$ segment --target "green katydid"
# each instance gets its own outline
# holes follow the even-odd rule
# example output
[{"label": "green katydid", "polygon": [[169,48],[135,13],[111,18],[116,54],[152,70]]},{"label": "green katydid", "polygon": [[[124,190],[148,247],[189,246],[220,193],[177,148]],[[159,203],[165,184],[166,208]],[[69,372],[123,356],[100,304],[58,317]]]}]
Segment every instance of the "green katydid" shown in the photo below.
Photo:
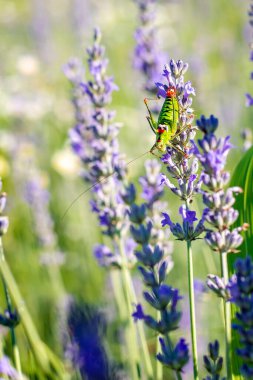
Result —
[{"label": "green katydid", "polygon": [[144,102],[148,110],[149,116],[147,116],[147,119],[153,132],[156,134],[156,140],[155,144],[151,147],[150,153],[155,154],[152,152],[156,149],[162,152],[166,152],[166,147],[169,146],[175,149],[180,152],[184,156],[186,156],[186,153],[171,142],[175,139],[174,138],[181,134],[183,130],[182,130],[177,133],[179,117],[179,105],[176,93],[176,89],[173,87],[169,87],[166,92],[166,97],[158,117],[158,121],[156,122],[153,117],[152,113],[147,104],[148,100],[146,97],[144,100]]}]

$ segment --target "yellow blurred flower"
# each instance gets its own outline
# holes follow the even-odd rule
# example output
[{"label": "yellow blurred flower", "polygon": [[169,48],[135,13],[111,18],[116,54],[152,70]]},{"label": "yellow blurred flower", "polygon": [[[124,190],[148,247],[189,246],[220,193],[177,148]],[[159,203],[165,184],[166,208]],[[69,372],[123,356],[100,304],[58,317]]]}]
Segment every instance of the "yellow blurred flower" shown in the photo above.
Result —
[{"label": "yellow blurred flower", "polygon": [[64,148],[53,155],[51,162],[52,166],[57,172],[63,176],[68,177],[74,177],[79,175],[81,168],[80,162],[79,160],[69,148]]},{"label": "yellow blurred flower", "polygon": [[7,160],[4,156],[0,155],[0,177],[4,177],[8,176],[8,175],[10,171],[10,166]]}]

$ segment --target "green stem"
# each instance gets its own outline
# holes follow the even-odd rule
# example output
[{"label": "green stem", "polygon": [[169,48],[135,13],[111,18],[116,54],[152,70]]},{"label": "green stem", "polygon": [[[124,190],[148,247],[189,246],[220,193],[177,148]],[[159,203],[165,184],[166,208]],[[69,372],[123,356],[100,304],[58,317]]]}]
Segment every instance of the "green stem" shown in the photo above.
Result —
[{"label": "green stem", "polygon": [[[125,251],[123,244],[122,239],[119,238],[118,242],[121,256],[122,260],[122,268],[125,285],[129,311],[129,314],[132,322],[133,320],[131,316],[133,309],[133,305],[138,303],[131,277],[129,270],[127,266],[127,261]],[[151,380],[154,378],[152,365],[150,356],[145,336],[144,327],[142,323],[137,323],[137,327],[143,352],[144,362],[146,367],[146,371],[148,379]]]},{"label": "green stem", "polygon": [[120,321],[125,324],[125,318],[127,317],[128,313],[125,303],[121,301],[124,299],[124,295],[122,289],[121,273],[120,270],[115,269],[114,271],[113,268],[110,272],[110,276],[116,304],[117,310],[119,317]]},{"label": "green stem", "polygon": [[198,367],[197,356],[198,358],[197,351],[197,347],[196,328],[195,311],[194,290],[194,284],[193,279],[194,281],[193,272],[193,267],[192,252],[191,241],[187,241],[187,248],[188,270],[188,289],[189,293],[190,313],[191,333],[192,347],[193,369],[194,374],[194,378],[195,380],[199,380]]},{"label": "green stem", "polygon": [[[156,360],[156,380],[162,380],[163,378],[163,367],[162,363],[158,360]],[[159,340],[160,334],[158,334],[156,344],[156,353],[157,355],[160,351],[160,342]],[[158,309],[157,314],[157,322],[160,318],[160,312]]]},{"label": "green stem", "polygon": [[124,300],[125,296],[122,290],[122,283],[120,275],[121,275],[120,271],[116,270],[111,270],[110,274],[113,287],[114,295],[119,316],[121,322],[124,327],[125,338],[127,349],[127,356],[131,371],[133,379],[138,378],[138,371],[137,367],[135,363],[135,354],[133,349],[132,332],[132,328],[129,324],[125,325],[129,317],[128,307],[127,309]]},{"label": "green stem", "polygon": [[[228,379],[232,378],[231,363],[231,307],[229,302],[227,302],[224,298],[223,303],[224,312],[225,324],[225,330],[226,352],[226,359],[227,377]],[[227,285],[229,280],[228,275],[227,254],[227,252],[222,252],[221,255],[221,270],[222,276],[224,280],[225,285]]]},{"label": "green stem", "polygon": [[130,349],[130,360],[131,368],[134,368],[134,379],[138,379],[141,378],[140,373],[141,366],[140,365],[140,359],[138,347],[138,343],[136,331],[133,319],[131,315],[132,313],[132,304],[130,287],[129,280],[128,271],[123,246],[121,239],[119,239],[118,243],[122,260],[122,264],[123,284],[124,288],[128,312],[128,322],[129,332],[127,335],[127,344],[132,343],[132,349]]},{"label": "green stem", "polygon": [[[22,373],[20,357],[19,350],[17,344],[16,336],[14,327],[11,327],[10,330],[11,340],[13,352],[15,366],[19,375],[20,379],[22,379]],[[3,277],[2,275],[2,280],[7,306],[8,312],[10,316],[12,313],[12,307],[11,300],[7,286]],[[0,239],[0,246],[2,245],[2,241]],[[3,252],[2,246],[1,248],[2,252]]]},{"label": "green stem", "polygon": [[[52,289],[55,296],[56,300],[62,299],[66,294],[66,293],[62,278],[59,268],[57,264],[47,265],[48,275],[49,275],[52,286]],[[52,254],[53,255],[54,255],[53,251]]]},{"label": "green stem", "polygon": [[49,373],[51,372],[50,367],[50,363],[58,375],[60,380],[62,377],[63,369],[61,361],[57,358],[41,340],[30,315],[25,304],[25,302],[21,295],[18,287],[15,280],[5,259],[2,245],[0,242],[0,272],[4,279],[11,295],[14,303],[20,316],[23,326],[32,348],[38,364],[44,372]]}]

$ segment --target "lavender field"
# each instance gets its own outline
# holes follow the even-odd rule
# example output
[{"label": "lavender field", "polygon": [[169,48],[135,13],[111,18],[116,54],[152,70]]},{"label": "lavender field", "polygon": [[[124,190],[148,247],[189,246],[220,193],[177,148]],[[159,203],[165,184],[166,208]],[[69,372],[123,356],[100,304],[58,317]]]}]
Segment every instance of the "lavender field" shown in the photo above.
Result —
[{"label": "lavender field", "polygon": [[23,380],[232,380],[253,379],[253,133],[252,129],[253,105],[253,2],[237,0],[124,0],[55,0],[1,1],[0,26],[1,61],[0,66],[0,186],[0,379]]}]

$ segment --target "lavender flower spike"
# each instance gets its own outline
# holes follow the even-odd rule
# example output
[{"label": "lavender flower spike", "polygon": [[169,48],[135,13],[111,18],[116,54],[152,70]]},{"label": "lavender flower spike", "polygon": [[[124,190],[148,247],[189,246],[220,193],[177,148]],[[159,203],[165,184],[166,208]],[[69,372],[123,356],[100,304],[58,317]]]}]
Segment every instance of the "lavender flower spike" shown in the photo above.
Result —
[{"label": "lavender flower spike", "polygon": [[226,380],[225,376],[221,378],[220,372],[221,372],[223,364],[223,358],[219,356],[219,343],[216,339],[213,343],[209,343],[208,347],[209,353],[209,355],[204,355],[203,358],[205,367],[208,373],[209,373],[213,376],[208,376],[204,379],[202,380]]},{"label": "lavender flower spike", "polygon": [[[245,94],[246,100],[246,106],[248,107],[253,106],[253,98],[251,94],[247,93]],[[253,28],[253,4],[250,4],[250,8],[248,12],[249,18],[249,23]],[[251,63],[253,59],[253,53],[252,42],[251,40],[250,49],[251,47],[250,58]],[[253,72],[251,72],[250,78],[252,81],[253,77]]]},{"label": "lavender flower spike", "polygon": [[232,328],[236,330],[239,334],[241,347],[237,349],[237,354],[241,357],[243,364],[241,368],[241,374],[247,379],[252,379],[253,373],[253,342],[252,338],[253,312],[253,263],[251,258],[249,255],[245,260],[238,259],[235,264],[235,275],[231,278],[227,287],[230,294],[230,301],[235,304],[238,308],[236,315],[236,322],[232,324]]},{"label": "lavender flower spike", "polygon": [[[229,140],[229,135],[225,138],[217,138],[215,134],[218,124],[218,119],[212,115],[208,118],[202,116],[197,122],[198,128],[203,132],[203,138],[198,141],[198,147],[194,144],[193,151],[201,163],[202,167],[201,179],[205,188],[198,191],[202,194],[203,203],[206,207],[205,212],[205,220],[212,227],[206,231],[205,240],[212,250],[220,254],[221,258],[221,272],[225,288],[228,283],[228,276],[227,255],[233,253],[237,253],[243,239],[241,235],[242,231],[247,229],[248,225],[244,224],[242,227],[236,228],[231,227],[238,217],[238,213],[233,207],[235,200],[234,195],[242,191],[239,187],[226,188],[230,175],[225,169],[227,156],[232,146]],[[225,330],[226,340],[226,357],[227,377],[231,378],[231,339],[230,317],[231,313],[230,306],[226,301],[224,296],[224,292],[217,283],[218,287],[212,283],[213,290],[219,295],[223,295],[224,301],[224,312],[226,331]]]},{"label": "lavender flower spike", "polygon": [[[147,326],[161,335],[158,341],[156,358],[159,362],[175,371],[178,377],[182,369],[189,359],[188,347],[182,338],[174,348],[172,342],[169,349],[166,344],[170,339],[168,335],[178,327],[181,317],[181,313],[177,308],[178,301],[182,298],[179,294],[178,290],[171,287],[164,283],[167,273],[171,266],[171,262],[168,249],[168,245],[164,243],[167,234],[160,234],[157,226],[153,227],[156,219],[160,219],[158,212],[167,206],[158,199],[162,194],[162,189],[160,185],[159,176],[160,165],[154,160],[146,162],[146,176],[141,178],[141,183],[143,187],[143,197],[148,202],[139,206],[134,203],[135,197],[126,196],[127,199],[132,199],[132,205],[130,203],[129,218],[132,223],[131,227],[131,232],[134,239],[139,246],[135,251],[136,258],[140,264],[138,268],[142,276],[144,284],[149,289],[143,293],[144,298],[149,305],[156,310],[157,318],[145,313],[141,304],[136,304],[136,310],[132,315],[135,321],[142,320]],[[162,368],[158,362],[157,371],[161,379],[162,373],[158,370]]]},{"label": "lavender flower spike", "polygon": [[135,34],[136,44],[134,55],[134,67],[138,70],[144,75],[145,81],[145,90],[149,92],[152,96],[156,94],[156,88],[155,84],[159,79],[159,74],[161,70],[163,62],[166,62],[165,55],[159,51],[159,44],[157,36],[157,30],[155,26],[155,6],[158,0],[134,0],[139,8],[139,15],[140,25],[137,29]]},{"label": "lavender flower spike", "polygon": [[237,249],[242,243],[241,231],[247,229],[246,224],[239,228],[230,229],[230,226],[235,222],[238,217],[238,212],[232,206],[235,201],[234,194],[238,194],[242,191],[239,187],[225,188],[230,178],[229,173],[224,170],[227,156],[232,146],[229,141],[229,135],[225,138],[217,138],[214,134],[218,126],[218,119],[211,115],[210,118],[201,117],[197,122],[198,127],[204,134],[203,138],[198,141],[199,148],[194,144],[193,151],[201,163],[203,170],[201,177],[206,189],[198,191],[202,194],[203,203],[207,206],[205,210],[205,219],[208,224],[212,226],[212,230],[208,230],[205,237],[207,243],[211,249],[219,253],[235,253],[239,251]]},{"label": "lavender flower spike", "polygon": [[160,341],[162,352],[157,355],[157,359],[163,363],[166,366],[173,369],[178,372],[181,372],[186,363],[189,361],[189,351],[188,346],[185,341],[184,339],[180,339],[180,340],[177,344],[173,350],[171,350],[170,345],[166,344],[165,340],[161,338],[160,337]]}]

